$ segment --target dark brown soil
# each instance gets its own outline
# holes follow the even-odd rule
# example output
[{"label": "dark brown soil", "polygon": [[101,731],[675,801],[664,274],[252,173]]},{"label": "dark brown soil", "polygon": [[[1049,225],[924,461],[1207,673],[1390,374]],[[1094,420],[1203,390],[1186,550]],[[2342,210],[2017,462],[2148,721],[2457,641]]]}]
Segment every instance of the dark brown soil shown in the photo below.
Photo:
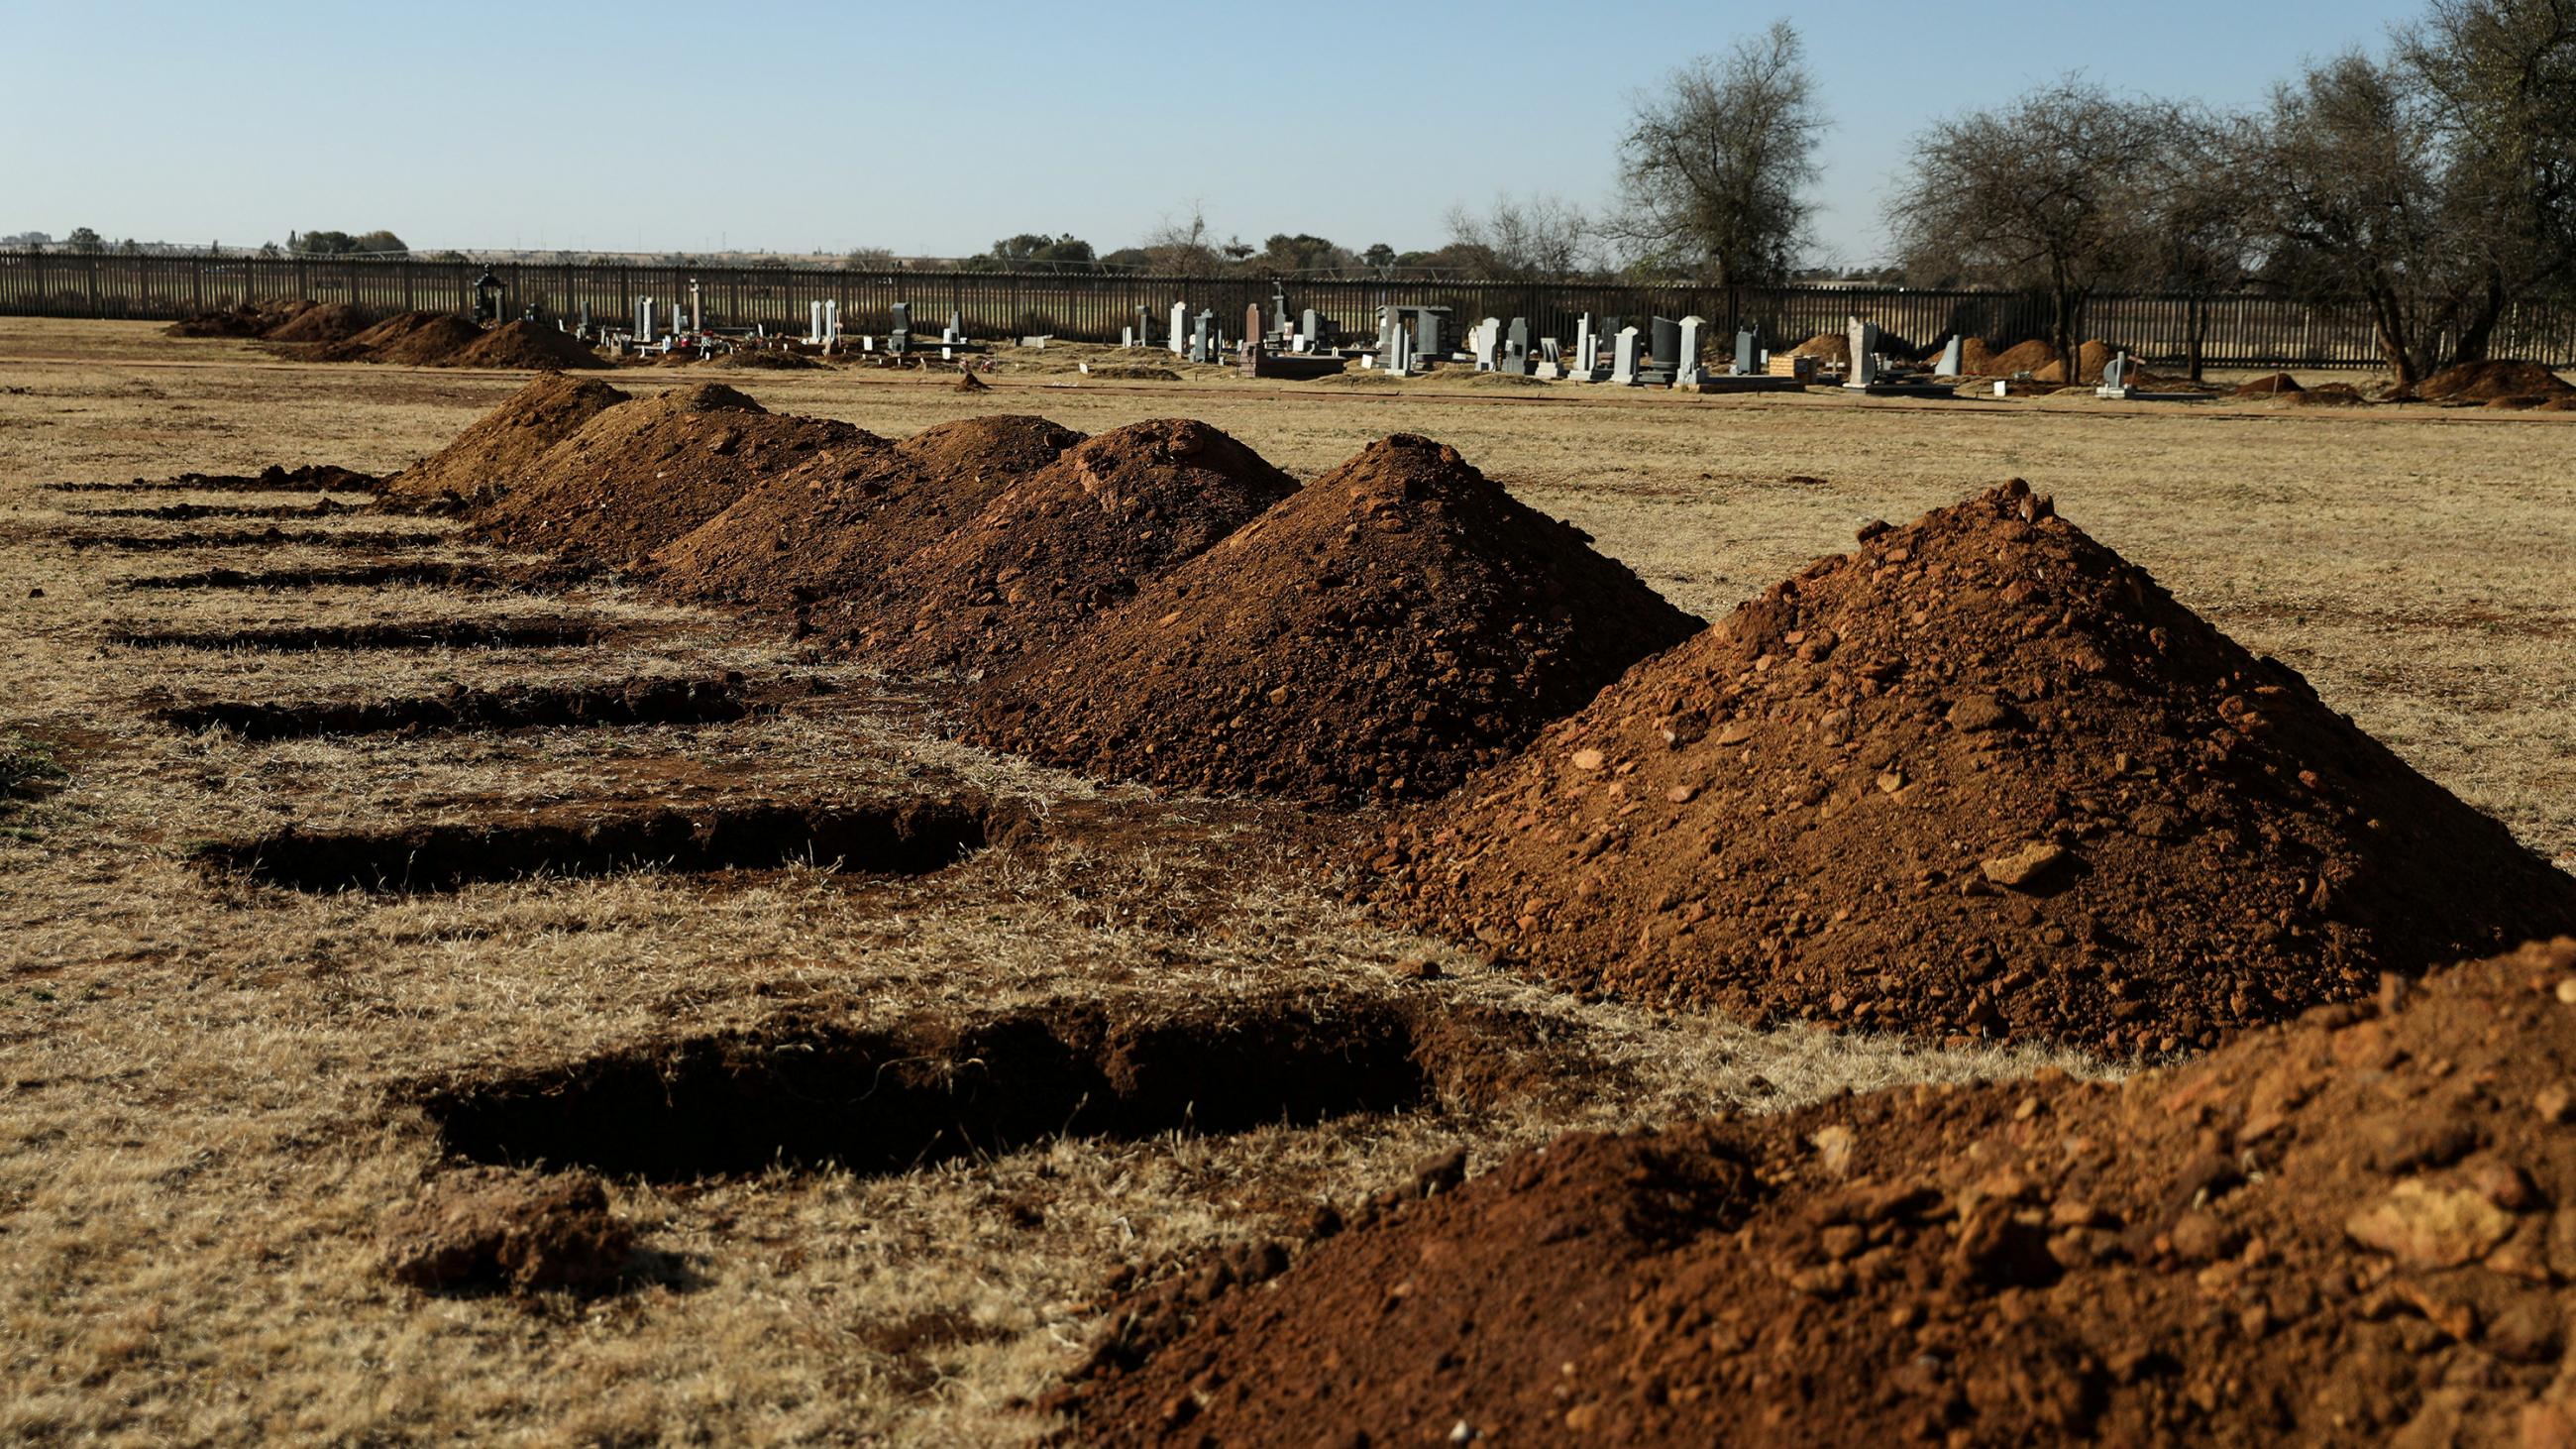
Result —
[{"label": "dark brown soil", "polygon": [[415,734],[442,731],[492,732],[531,728],[592,728],[655,724],[703,724],[736,721],[765,705],[738,676],[718,679],[634,679],[610,683],[562,684],[513,684],[494,689],[472,689],[458,684],[436,695],[342,701],[203,701],[154,709],[152,717],[183,731],[222,729],[249,741],[392,732]]},{"label": "dark brown soil", "polygon": [[437,360],[437,365],[474,368],[604,370],[613,366],[589,345],[556,326],[522,319],[510,322],[486,332]]},{"label": "dark brown soil", "polygon": [[2576,941],[2457,968],[2375,1005],[2332,1006],[2236,1043],[2203,1062],[2111,1084],[2067,1080],[1893,1089],[1777,1117],[1614,1136],[1578,1134],[1510,1158],[1488,1175],[1311,1243],[1273,1278],[1281,1252],[1235,1273],[1171,1279],[1134,1298],[1085,1375],[1053,1400],[1081,1443],[1944,1443],[2565,1443],[2576,1431],[2563,1292],[2576,1260]]},{"label": "dark brown soil", "polygon": [[448,541],[449,535],[443,531],[347,530],[287,530],[273,525],[267,528],[175,533],[74,533],[59,535],[59,542],[75,550],[98,548],[144,552],[210,549],[272,549],[290,547],[378,551],[437,546]]},{"label": "dark brown soil", "polygon": [[109,630],[105,642],[123,647],[261,651],[362,650],[509,647],[516,648],[586,645],[598,642],[603,632],[594,625],[556,619],[503,623],[465,620],[437,620],[407,623],[297,626],[216,630]]},{"label": "dark brown soil", "polygon": [[[405,585],[455,590],[487,590],[542,583],[550,576],[546,571],[427,560],[337,567],[248,571],[221,567],[185,573],[130,577],[111,581],[109,587],[116,591],[215,590],[279,591],[330,588],[380,588]],[[554,574],[558,582],[572,582],[577,575]]]},{"label": "dark brown soil", "polygon": [[2296,407],[2331,407],[2338,408],[2370,406],[2372,400],[2350,383],[2328,382],[2284,396],[2286,401]]},{"label": "dark brown soil", "polygon": [[751,370],[821,370],[825,364],[808,355],[776,348],[737,348],[709,360],[709,366]]},{"label": "dark brown soil", "polygon": [[541,465],[524,470],[504,494],[471,514],[471,532],[478,538],[510,547],[550,550],[615,566],[635,565],[775,477],[809,466],[822,467],[884,448],[885,442],[846,423],[769,414],[748,396],[718,384],[700,384],[599,411],[570,438],[544,454]]},{"label": "dark brown soil", "polygon": [[771,480],[656,555],[657,584],[679,598],[729,600],[782,610],[831,599],[844,609],[880,593],[895,565],[942,542],[1001,492],[1056,461],[1083,436],[1037,417],[992,416],[940,424],[890,447],[845,450]]},{"label": "dark brown soil", "polygon": [[61,482],[43,485],[50,492],[202,491],[280,492],[284,491],[367,492],[377,489],[383,481],[376,476],[330,465],[302,465],[291,470],[279,465],[272,465],[256,475],[217,475],[185,473],[161,480],[134,479],[129,482]]},{"label": "dark brown soil", "polygon": [[1899,528],[1872,524],[1855,553],[1822,559],[1688,643],[1640,668],[1404,832],[1378,861],[1396,915],[1487,948],[1511,967],[1579,991],[1855,1028],[2069,1043],[2110,1053],[2173,1050],[2369,991],[2382,971],[2404,972],[2576,927],[2576,883],[2336,714],[2287,666],[2249,654],[2015,482]]},{"label": "dark brown soil", "polygon": [[547,451],[571,437],[600,412],[630,400],[630,395],[604,382],[571,378],[557,372],[540,376],[475,423],[439,452],[385,480],[379,496],[393,506],[456,505],[486,499],[531,471]]},{"label": "dark brown soil", "polygon": [[257,881],[303,891],[370,890],[396,892],[452,891],[470,883],[547,876],[593,876],[649,869],[701,872],[774,869],[806,863],[871,874],[918,875],[945,869],[973,851],[1023,834],[1031,827],[1017,812],[976,800],[909,800],[834,804],[747,804],[683,810],[606,811],[588,803],[486,824],[398,825],[371,831],[313,832],[290,826],[258,837],[203,846],[194,857],[211,870],[244,872]]},{"label": "dark brown soil", "polygon": [[970,393],[980,393],[989,390],[988,385],[970,371],[961,369],[954,385],[955,390]]},{"label": "dark brown soil", "polygon": [[1225,1133],[1367,1113],[1435,1111],[1452,1098],[1484,1105],[1530,1085],[1492,1070],[1498,1062],[1528,1066],[1544,1055],[1528,1025],[1497,1013],[1467,1014],[1382,1000],[1280,995],[1179,1011],[1095,998],[980,1018],[929,1016],[873,1029],[795,1014],[747,1032],[691,1035],[640,1044],[558,1066],[424,1082],[418,1095],[450,1154],[483,1163],[571,1165],[662,1182],[824,1166],[883,1176],[1068,1137],[1133,1141],[1176,1133]]},{"label": "dark brown soil", "polygon": [[1850,363],[1850,349],[1848,336],[1841,332],[1815,334],[1787,353],[1791,358],[1804,357],[1816,358],[1820,363],[1847,368]]},{"label": "dark brown soil", "polygon": [[895,565],[882,596],[815,609],[814,625],[901,667],[917,668],[993,663],[1056,646],[1094,614],[1122,602],[1158,572],[1199,553],[1297,489],[1294,480],[1221,431],[1193,420],[1160,420],[1129,425],[1084,441],[1054,462],[1004,490],[947,537]]},{"label": "dark brown soil", "polygon": [[306,504],[202,504],[192,503],[94,508],[79,510],[80,517],[100,519],[152,519],[180,521],[212,518],[251,519],[320,518],[340,516],[362,511],[366,504],[344,504],[324,496]]},{"label": "dark brown soil", "polygon": [[1703,624],[1664,601],[1625,568],[1593,551],[1585,534],[1524,507],[1444,445],[1401,434],[1379,442],[1201,553],[1144,584],[1137,596],[1045,654],[1028,657],[987,684],[974,700],[971,737],[1089,773],[1202,789],[1283,793],[1324,803],[1438,795],[1582,704],[1635,660],[1676,643]]},{"label": "dark brown soil", "polygon": [[1092,365],[1086,375],[1094,379],[1119,381],[1179,382],[1181,375],[1169,368],[1135,364]]},{"label": "dark brown soil", "polygon": [[2288,373],[2276,373],[2244,382],[2234,389],[2228,396],[2241,399],[2259,399],[2300,393],[2306,390]]},{"label": "dark brown soil", "polygon": [[2500,360],[2459,364],[2439,371],[2415,386],[2412,396],[2420,400],[2454,404],[2485,404],[2499,399],[2526,397],[2546,399],[2575,394],[2576,390],[2546,367],[2536,362]]},{"label": "dark brown soil", "polygon": [[470,1168],[442,1173],[427,1185],[419,1199],[389,1214],[377,1230],[386,1271],[397,1283],[441,1293],[574,1291],[593,1292],[616,1286],[634,1252],[630,1230],[611,1216],[602,1183],[589,1174],[536,1175],[496,1169]]}]

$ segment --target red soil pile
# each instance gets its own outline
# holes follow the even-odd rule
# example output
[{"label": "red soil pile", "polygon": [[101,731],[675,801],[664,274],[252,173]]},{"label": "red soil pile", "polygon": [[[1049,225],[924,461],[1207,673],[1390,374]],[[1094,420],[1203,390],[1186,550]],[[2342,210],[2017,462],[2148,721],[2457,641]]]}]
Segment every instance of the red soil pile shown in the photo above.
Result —
[{"label": "red soil pile", "polygon": [[2560,1287],[2576,1273],[2576,941],[2456,968],[2382,1006],[2330,1006],[2191,1065],[2110,1084],[2067,1080],[1891,1089],[1777,1117],[1608,1136],[1576,1134],[1518,1154],[1465,1186],[1375,1210],[1288,1259],[1278,1246],[1141,1293],[1080,1380],[1050,1400],[1091,1444],[1301,1442],[1686,1443],[2567,1443],[2576,1437],[2576,1384],[2562,1369],[2569,1328]]},{"label": "red soil pile", "polygon": [[504,369],[606,369],[612,365],[587,344],[556,326],[520,319],[486,332],[438,360],[436,365]]},{"label": "red soil pile", "polygon": [[1839,367],[1848,367],[1851,359],[1848,335],[1837,333],[1816,334],[1789,352],[1790,357],[1812,357]]},{"label": "red soil pile", "polygon": [[302,313],[315,307],[316,303],[305,299],[268,299],[190,315],[163,328],[165,335],[190,338],[220,337],[227,338],[261,338],[290,323]]},{"label": "red soil pile", "polygon": [[979,393],[989,390],[988,385],[970,371],[961,370],[957,379],[953,386],[955,390],[968,393]]},{"label": "red soil pile", "polygon": [[1480,777],[1396,838],[1378,860],[1395,911],[1420,925],[1488,945],[1500,962],[1571,988],[1765,1019],[1807,1018],[1879,1030],[2062,1042],[2113,1053],[2174,1049],[2368,991],[2383,970],[2410,973],[2507,943],[2576,930],[2576,883],[2328,708],[2293,669],[2250,654],[2015,482],[1898,528],[1872,524],[1856,552],[1821,559],[1686,644],[1633,671],[1507,766]]},{"label": "red soil pile", "polygon": [[2306,391],[2293,376],[2286,373],[2277,373],[2243,382],[2228,394],[2233,399],[2257,399],[2291,395]]},{"label": "red soil pile", "polygon": [[325,355],[333,360],[359,360],[406,365],[436,365],[481,338],[483,330],[451,312],[412,311],[389,318],[353,336]]},{"label": "red soil pile", "polygon": [[380,496],[395,506],[469,503],[488,499],[528,473],[550,449],[574,435],[598,413],[629,400],[629,395],[604,383],[574,379],[547,372],[480,419],[438,453],[386,480]]},{"label": "red soil pile", "polygon": [[1549,721],[1577,709],[1633,661],[1678,642],[1703,624],[1664,601],[1624,567],[1590,549],[1585,534],[1523,506],[1444,445],[1402,434],[1379,442],[1193,558],[1171,569],[1057,649],[1005,671],[978,692],[971,736],[1085,772],[1194,788],[1285,793],[1321,803],[1438,795],[1525,742]]},{"label": "red soil pile", "polygon": [[350,303],[333,303],[300,307],[289,318],[261,334],[267,341],[293,344],[342,342],[355,336],[371,324],[371,315]]},{"label": "red soil pile", "polygon": [[844,606],[878,595],[896,564],[945,540],[1004,489],[1053,463],[1083,436],[1038,417],[995,416],[941,424],[892,446],[837,449],[760,486],[655,556],[660,587],[678,596],[702,600],[728,600],[781,609],[830,599]]},{"label": "red soil pile", "polygon": [[1130,425],[1085,440],[1053,463],[1001,492],[948,537],[896,565],[881,597],[817,610],[816,625],[897,665],[920,669],[989,662],[1055,646],[1093,614],[1122,602],[1158,572],[1202,551],[1297,489],[1294,480],[1221,431],[1194,420],[1157,420]]},{"label": "red soil pile", "polygon": [[708,360],[708,365],[722,368],[752,370],[821,370],[826,365],[807,355],[773,348],[751,348],[745,347],[726,352]]},{"label": "red soil pile", "polygon": [[[2026,371],[2037,381],[2066,383],[2063,364],[2050,344],[2046,340],[2034,339],[2016,345],[1989,359],[1993,374],[2010,377]],[[2105,368],[2119,350],[2099,340],[2088,340],[2080,345],[2077,383],[2100,383]]]},{"label": "red soil pile", "polygon": [[2427,401],[2460,404],[2482,404],[2509,397],[2530,397],[2547,399],[2576,393],[2576,389],[2538,362],[2501,360],[2459,364],[2439,371],[2415,386],[2412,396]]},{"label": "red soil pile", "polygon": [[[1978,377],[1995,375],[1997,354],[1986,340],[1971,336],[1963,339],[1961,346],[1961,376]],[[1928,366],[1937,367],[1944,357],[1945,347],[1935,347],[1921,360]]]},{"label": "red soil pile", "polygon": [[2551,399],[2540,404],[2537,410],[2547,412],[2563,412],[2576,411],[2576,394]]},{"label": "red soil pile", "polygon": [[785,473],[848,452],[882,448],[883,441],[841,422],[770,415],[749,397],[718,384],[702,384],[601,410],[474,516],[472,534],[503,546],[550,550],[614,566],[631,566],[718,514],[749,491]]}]

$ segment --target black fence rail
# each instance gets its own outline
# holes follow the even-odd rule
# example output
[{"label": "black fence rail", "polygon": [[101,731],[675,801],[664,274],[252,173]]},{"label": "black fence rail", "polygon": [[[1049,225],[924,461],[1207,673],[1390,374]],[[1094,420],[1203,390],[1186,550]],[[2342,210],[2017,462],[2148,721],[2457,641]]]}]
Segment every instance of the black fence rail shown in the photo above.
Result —
[{"label": "black fence rail", "polygon": [[[534,304],[553,316],[619,323],[650,297],[662,311],[695,295],[707,327],[803,334],[812,301],[836,302],[846,334],[887,331],[894,303],[909,302],[914,329],[935,334],[953,311],[972,337],[1047,335],[1073,341],[1114,342],[1140,322],[1154,340],[1167,335],[1173,305],[1212,312],[1227,336],[1240,335],[1247,306],[1272,307],[1275,286],[1293,313],[1310,308],[1344,336],[1373,336],[1380,305],[1449,308],[1452,339],[1483,318],[1527,317],[1533,336],[1571,340],[1583,312],[1643,327],[1652,316],[1698,316],[1712,322],[1713,355],[1724,356],[1738,327],[1753,327],[1765,348],[1784,348],[1842,328],[1850,315],[1878,324],[1894,349],[1928,353],[1954,333],[1982,337],[2000,348],[2046,333],[2046,300],[2012,292],[1805,285],[1774,287],[1637,286],[1607,283],[1306,280],[998,272],[867,271],[824,267],[667,265],[572,261],[491,263],[510,315]],[[0,251],[0,314],[166,320],[255,301],[302,298],[351,304],[372,313],[469,309],[484,263],[397,258],[247,257]],[[2094,298],[2081,329],[2154,364],[2180,361],[2197,320],[2205,363],[2220,368],[2369,367],[2381,361],[2365,319],[2252,293],[2203,299],[2123,293]],[[2519,303],[2494,333],[2491,354],[2576,367],[2576,298]]]}]

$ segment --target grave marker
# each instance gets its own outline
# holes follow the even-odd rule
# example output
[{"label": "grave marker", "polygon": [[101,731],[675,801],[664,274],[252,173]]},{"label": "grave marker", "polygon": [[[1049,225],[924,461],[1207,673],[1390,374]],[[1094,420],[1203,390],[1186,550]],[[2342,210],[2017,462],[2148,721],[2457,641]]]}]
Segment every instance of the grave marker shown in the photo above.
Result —
[{"label": "grave marker", "polygon": [[1211,361],[1211,348],[1213,341],[1214,314],[1212,309],[1203,309],[1197,316],[1187,355],[1189,361],[1202,364]]},{"label": "grave marker", "polygon": [[1168,350],[1175,356],[1185,355],[1187,348],[1187,336],[1189,324],[1189,315],[1186,301],[1178,301],[1173,304],[1170,315]]},{"label": "grave marker", "polygon": [[1702,333],[1707,325],[1705,319],[1692,314],[1681,319],[1678,329],[1678,354],[1673,380],[1676,386],[1694,386],[1702,380],[1701,354],[1702,350]]},{"label": "grave marker", "polygon": [[1614,385],[1633,386],[1639,382],[1640,331],[1634,327],[1620,329],[1615,341],[1613,367],[1609,381]]},{"label": "grave marker", "polygon": [[1740,329],[1736,335],[1734,359],[1732,370],[1733,375],[1747,376],[1756,374],[1759,368],[1756,356],[1757,333],[1750,329]]},{"label": "grave marker", "polygon": [[1877,381],[1877,354],[1880,344],[1880,335],[1877,326],[1850,316],[1847,320],[1847,344],[1850,354],[1844,386],[1857,390],[1865,390]]},{"label": "grave marker", "polygon": [[1262,326],[1262,310],[1258,303],[1246,305],[1245,314],[1246,328],[1242,338],[1243,345],[1257,349],[1261,344],[1263,335]]},{"label": "grave marker", "polygon": [[1939,375],[1953,377],[1962,376],[1964,368],[1963,337],[1954,333],[1944,347],[1939,366]]},{"label": "grave marker", "polygon": [[1498,318],[1486,317],[1477,325],[1472,334],[1472,345],[1477,371],[1494,371],[1498,368],[1501,323]]}]

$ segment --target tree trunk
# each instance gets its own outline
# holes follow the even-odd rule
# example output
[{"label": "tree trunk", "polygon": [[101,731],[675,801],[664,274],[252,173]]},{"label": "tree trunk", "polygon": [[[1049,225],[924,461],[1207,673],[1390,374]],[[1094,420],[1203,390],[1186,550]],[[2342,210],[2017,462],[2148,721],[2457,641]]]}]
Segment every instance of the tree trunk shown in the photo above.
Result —
[{"label": "tree trunk", "polygon": [[2374,285],[2369,294],[2374,341],[2391,370],[2396,386],[2411,389],[2421,378],[2421,372],[2407,338],[2399,307],[2386,288]]},{"label": "tree trunk", "polygon": [[2488,360],[2493,334],[2507,305],[2508,297],[2502,282],[2491,272],[2483,295],[2473,306],[2461,324],[2457,340],[2449,359],[2453,364]]},{"label": "tree trunk", "polygon": [[2195,384],[2203,381],[2204,366],[2203,347],[2207,316],[2205,301],[2196,293],[2186,297],[2186,362],[2188,379]]},{"label": "tree trunk", "polygon": [[2073,337],[2074,330],[2075,292],[2061,285],[2052,290],[2051,343],[2060,360],[2062,382],[2070,386],[2080,382],[2080,351]]}]

